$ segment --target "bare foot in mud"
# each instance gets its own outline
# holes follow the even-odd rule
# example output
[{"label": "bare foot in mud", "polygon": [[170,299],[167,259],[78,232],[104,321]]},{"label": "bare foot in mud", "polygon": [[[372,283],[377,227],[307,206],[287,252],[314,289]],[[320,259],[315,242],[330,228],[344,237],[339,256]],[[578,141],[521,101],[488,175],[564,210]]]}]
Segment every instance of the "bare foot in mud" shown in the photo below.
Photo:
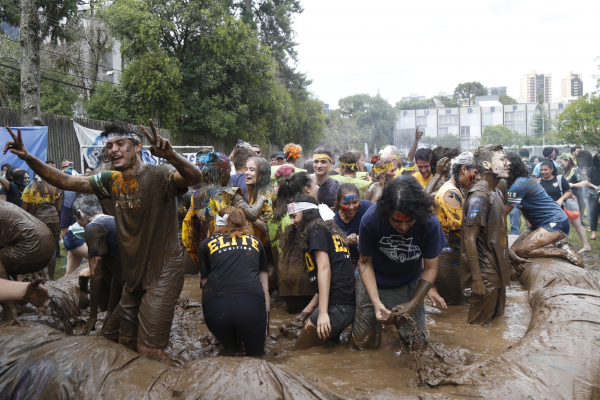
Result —
[{"label": "bare foot in mud", "polygon": [[584,265],[583,260],[580,255],[579,255],[569,243],[563,243],[561,247],[560,248],[567,251],[567,260],[573,264],[581,268],[584,268]]},{"label": "bare foot in mud", "polygon": [[153,360],[166,364],[173,367],[176,367],[176,364],[168,357],[163,349],[151,348],[145,346],[139,343],[137,344],[138,351],[141,355]]}]

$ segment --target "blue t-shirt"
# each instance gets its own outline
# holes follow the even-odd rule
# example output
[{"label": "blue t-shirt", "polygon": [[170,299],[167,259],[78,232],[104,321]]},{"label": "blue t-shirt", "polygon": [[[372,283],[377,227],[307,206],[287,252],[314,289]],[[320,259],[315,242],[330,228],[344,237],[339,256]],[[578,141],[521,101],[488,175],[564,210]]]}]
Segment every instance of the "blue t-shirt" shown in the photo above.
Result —
[{"label": "blue t-shirt", "polygon": [[[536,164],[533,171],[533,175],[538,178],[540,177],[540,172],[541,164],[543,163],[539,162],[541,163]],[[557,174],[562,174],[562,167],[554,160],[552,160],[554,164],[557,171]]]},{"label": "blue t-shirt", "polygon": [[233,187],[238,187],[242,190],[243,196],[245,201],[248,202],[247,193],[246,178],[245,173],[236,173],[238,174],[231,175],[228,184],[228,186]]},{"label": "blue t-shirt", "polygon": [[567,217],[563,210],[557,204],[548,194],[544,188],[534,178],[518,177],[508,190],[508,195],[509,199],[507,205],[519,208],[525,217],[531,224],[531,229],[534,230],[548,223],[556,223],[564,221]]},{"label": "blue t-shirt", "polygon": [[[359,231],[361,222],[363,216],[367,211],[373,204],[373,203],[367,200],[361,200],[361,205],[357,212],[351,221],[347,223],[343,221],[339,214],[339,210],[335,213],[334,222],[347,234],[345,235],[355,234],[359,235]],[[356,246],[349,247],[350,253],[353,256],[358,256],[358,250]]]},{"label": "blue t-shirt", "polygon": [[0,194],[2,194],[6,196],[6,201],[10,202],[20,207],[21,207],[22,203],[22,192],[19,187],[19,186],[12,182],[9,182],[9,188],[8,192],[6,191],[5,191],[4,187],[0,185]]},{"label": "blue t-shirt", "polygon": [[447,243],[441,226],[435,214],[430,214],[426,224],[415,223],[405,234],[399,234],[391,225],[388,217],[382,217],[375,213],[377,205],[369,208],[362,218],[360,229],[360,236],[358,249],[361,255],[371,257],[378,288],[383,289],[397,288],[419,279],[423,270],[422,259],[432,259],[438,256]]},{"label": "blue t-shirt", "polygon": [[88,246],[89,254],[90,258],[107,255],[113,259],[120,261],[121,259],[117,236],[115,221],[115,217],[106,215],[101,215],[87,225],[85,229],[86,235],[86,242]]},{"label": "blue t-shirt", "polygon": [[76,197],[77,193],[72,191],[64,191],[63,201],[62,206],[67,208],[71,208],[73,202]]}]

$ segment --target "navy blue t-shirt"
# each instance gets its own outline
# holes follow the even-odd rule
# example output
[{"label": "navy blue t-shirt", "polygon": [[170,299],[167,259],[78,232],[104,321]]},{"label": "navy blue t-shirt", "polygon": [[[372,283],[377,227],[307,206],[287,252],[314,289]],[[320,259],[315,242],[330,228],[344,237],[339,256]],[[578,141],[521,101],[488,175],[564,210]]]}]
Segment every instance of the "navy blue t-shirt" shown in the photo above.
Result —
[{"label": "navy blue t-shirt", "polygon": [[[367,200],[361,200],[361,205],[357,212],[351,221],[347,223],[343,221],[339,214],[339,210],[335,214],[334,221],[347,235],[354,234],[359,235],[359,230],[361,221],[363,216],[366,212],[373,204],[373,203]],[[358,248],[355,246],[348,246],[352,256],[358,256]]]},{"label": "navy blue t-shirt", "polygon": [[245,201],[248,202],[247,193],[246,178],[245,173],[236,173],[238,174],[231,175],[228,184],[228,186],[233,187],[239,187],[242,191],[243,196]]},{"label": "navy blue t-shirt", "polygon": [[362,218],[360,229],[360,237],[358,249],[361,255],[371,257],[378,288],[383,289],[397,288],[419,279],[423,271],[422,259],[432,259],[437,257],[445,246],[447,242],[440,224],[436,216],[432,213],[425,224],[416,223],[404,234],[398,233],[391,225],[388,217],[381,217],[376,212],[377,205],[369,208]]},{"label": "navy blue t-shirt", "polygon": [[22,203],[22,192],[19,187],[15,183],[11,182],[9,182],[9,188],[8,192],[5,191],[3,186],[0,185],[0,194],[4,194],[6,197],[6,201],[10,202],[20,207],[21,207]]},{"label": "navy blue t-shirt", "polygon": [[549,223],[556,223],[564,221],[567,217],[565,213],[549,195],[539,182],[532,178],[522,177],[518,177],[508,190],[508,195],[509,199],[507,205],[519,208],[525,217],[530,223],[533,230]]},{"label": "navy blue t-shirt", "polygon": [[115,217],[106,215],[101,215],[87,225],[85,229],[86,241],[90,258],[101,256],[108,256],[111,258],[120,262],[121,259],[116,230]]}]

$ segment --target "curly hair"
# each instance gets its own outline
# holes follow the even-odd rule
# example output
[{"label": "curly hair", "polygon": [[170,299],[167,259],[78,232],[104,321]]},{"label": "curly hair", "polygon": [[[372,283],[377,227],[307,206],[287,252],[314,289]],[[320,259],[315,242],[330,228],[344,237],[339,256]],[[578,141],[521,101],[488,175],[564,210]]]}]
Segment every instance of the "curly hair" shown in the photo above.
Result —
[{"label": "curly hair", "polygon": [[425,224],[432,213],[434,209],[435,203],[433,196],[426,194],[417,179],[410,175],[402,175],[384,187],[383,193],[377,203],[376,213],[380,216],[385,217],[389,217],[395,210],[405,214],[415,219],[418,224]]},{"label": "curly hair", "polygon": [[522,177],[530,177],[530,173],[527,167],[522,160],[522,157],[518,154],[514,152],[510,152],[506,155],[510,163],[509,170],[509,176],[507,180],[507,187],[510,187],[514,183],[517,178]]},{"label": "curly hair", "polygon": [[503,151],[503,146],[499,144],[488,144],[490,145],[481,146],[476,149],[473,153],[473,160],[474,166],[482,175],[486,172],[482,163],[486,161],[490,163],[492,162],[492,157],[493,153],[499,151]]},{"label": "curly hair", "polygon": [[114,120],[113,122],[109,122],[105,124],[104,129],[101,133],[101,137],[106,137],[110,133],[122,133],[120,134],[132,133],[138,136],[140,140],[132,138],[127,138],[132,142],[134,146],[140,143],[142,137],[142,133],[139,127],[119,120]]},{"label": "curly hair", "polygon": [[453,148],[441,146],[437,146],[432,150],[430,158],[430,165],[432,173],[436,174],[436,167],[439,160],[445,157],[452,159],[456,157],[460,154],[460,150],[457,148]]},{"label": "curly hair", "polygon": [[283,150],[286,157],[286,162],[289,162],[294,163],[299,160],[302,155],[302,147],[299,145],[292,143],[288,143],[284,148]]}]

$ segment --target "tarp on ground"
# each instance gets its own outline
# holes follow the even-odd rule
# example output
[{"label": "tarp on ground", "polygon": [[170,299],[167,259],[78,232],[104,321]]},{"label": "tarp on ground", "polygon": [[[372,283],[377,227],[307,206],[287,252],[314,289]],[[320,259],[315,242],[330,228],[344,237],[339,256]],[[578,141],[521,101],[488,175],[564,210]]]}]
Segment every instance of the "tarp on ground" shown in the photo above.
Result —
[{"label": "tarp on ground", "polygon": [[[19,129],[21,129],[22,137],[23,142],[29,153],[45,162],[47,160],[48,138],[48,126],[34,126],[32,127],[11,127],[11,129],[16,135]],[[26,170],[29,172],[31,178],[33,178],[33,170],[30,169],[26,162],[21,160],[14,154],[9,151],[3,156],[2,152],[7,141],[13,141],[12,137],[5,127],[0,127],[0,165],[8,163],[12,166],[16,166],[21,169]]]}]

